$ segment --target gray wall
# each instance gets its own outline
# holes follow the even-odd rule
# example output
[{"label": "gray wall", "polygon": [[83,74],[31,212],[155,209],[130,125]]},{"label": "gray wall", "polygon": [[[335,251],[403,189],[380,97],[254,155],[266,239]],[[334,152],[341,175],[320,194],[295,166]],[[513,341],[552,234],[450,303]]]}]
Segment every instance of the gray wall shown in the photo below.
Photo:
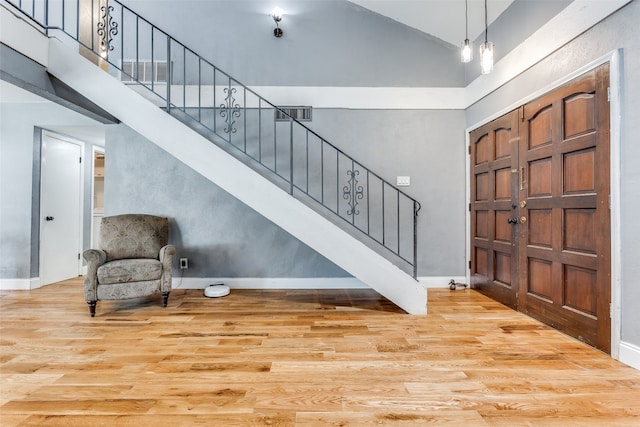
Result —
[{"label": "gray wall", "polygon": [[[312,250],[137,134],[125,126],[108,126],[106,148],[105,214],[109,215],[129,212],[143,212],[170,216],[174,224],[172,241],[178,246],[179,256],[189,256],[191,266],[185,275],[196,277],[339,277],[348,275]],[[423,207],[418,220],[418,276],[464,275],[464,223],[465,217],[463,111],[401,111],[315,110],[312,126],[322,130],[340,148],[381,173],[383,178],[394,183],[396,175],[410,175],[413,183],[406,191],[421,202]]]},{"label": "gray wall", "polygon": [[[459,62],[459,44],[452,45],[344,0],[283,0],[276,3],[286,11],[281,26],[284,30],[283,38],[277,39],[271,35],[275,25],[269,14],[275,3],[253,0],[213,0],[205,2],[196,0],[174,1],[124,0],[125,4],[241,82],[248,85],[402,87],[463,87],[480,75],[478,48],[485,38],[484,31],[474,42],[474,62],[464,65]],[[517,0],[489,26],[489,40],[494,43],[497,62],[574,0]],[[125,19],[124,30],[126,38],[133,41],[133,23]],[[155,59],[166,58],[166,48],[157,48],[163,42],[156,39]],[[143,29],[142,43],[137,43],[142,52],[149,52],[150,43],[144,41],[147,32]],[[125,59],[135,59],[134,50],[126,49]],[[182,79],[179,66],[174,72],[174,79]],[[119,58],[120,43],[116,41],[114,55]],[[483,19],[472,16],[468,19]]]},{"label": "gray wall", "polygon": [[185,273],[185,277],[232,277],[236,278],[299,277],[343,277],[348,276],[344,271],[233,197],[123,124],[108,126],[106,137],[105,190],[105,215],[114,215],[124,213],[146,213],[170,217],[172,226],[170,241],[177,246],[178,251],[175,266],[179,257],[189,257],[189,268]]},{"label": "gray wall", "polygon": [[640,23],[640,1],[635,0],[617,12],[550,56],[469,108],[466,113],[467,124],[474,124],[516,102],[584,66],[615,49],[622,48],[622,89],[620,165],[621,175],[620,189],[621,209],[621,224],[622,340],[640,346],[640,312],[637,308],[640,300],[640,264],[637,260],[637,255],[640,251],[640,224],[637,220],[637,213],[640,206],[640,174],[637,164],[640,160],[640,146],[637,142],[637,137],[640,133],[640,76],[640,38],[638,34],[638,23]]},{"label": "gray wall", "polygon": [[[458,48],[343,0],[284,0],[276,2],[286,11],[281,25],[285,35],[279,40],[272,35],[275,24],[269,14],[276,3],[256,0],[172,1],[129,0],[124,3],[168,33],[246,85],[315,86],[407,86],[444,87],[464,85],[464,68],[460,65]],[[149,44],[144,40],[140,45],[143,50]],[[164,54],[161,48],[157,54]]]},{"label": "gray wall", "polygon": [[[3,121],[0,130],[0,278],[15,279],[28,279],[39,275],[39,255],[40,195],[39,191],[40,169],[40,128],[54,128],[61,125],[76,126],[94,126],[96,122],[58,105],[48,102],[40,103],[0,103],[0,115]],[[90,202],[90,193],[91,189],[90,172],[85,167],[84,200],[84,248],[89,246],[91,221]],[[91,158],[92,144],[85,144],[84,158]]]},{"label": "gray wall", "polygon": [[464,112],[454,110],[359,110],[337,109],[318,109],[313,111],[313,120],[309,126],[335,145],[390,182],[395,184],[397,176],[411,176],[411,186],[400,188],[420,202],[422,207],[418,217],[418,276],[465,276],[465,167]]}]

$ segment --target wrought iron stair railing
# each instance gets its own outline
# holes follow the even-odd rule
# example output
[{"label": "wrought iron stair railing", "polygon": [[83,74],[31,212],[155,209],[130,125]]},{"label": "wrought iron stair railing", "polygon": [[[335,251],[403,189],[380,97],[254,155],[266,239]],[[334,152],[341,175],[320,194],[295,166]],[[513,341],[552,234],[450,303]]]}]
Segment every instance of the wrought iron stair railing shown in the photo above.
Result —
[{"label": "wrought iron stair railing", "polygon": [[80,53],[87,53],[111,74],[136,90],[144,87],[144,95],[171,114],[200,131],[217,143],[221,141],[247,158],[250,163],[275,176],[292,196],[310,200],[362,233],[406,264],[415,279],[417,275],[417,217],[420,206],[418,201],[406,194],[270,102],[117,0],[5,0],[41,26],[48,36],[60,31],[80,44]]}]

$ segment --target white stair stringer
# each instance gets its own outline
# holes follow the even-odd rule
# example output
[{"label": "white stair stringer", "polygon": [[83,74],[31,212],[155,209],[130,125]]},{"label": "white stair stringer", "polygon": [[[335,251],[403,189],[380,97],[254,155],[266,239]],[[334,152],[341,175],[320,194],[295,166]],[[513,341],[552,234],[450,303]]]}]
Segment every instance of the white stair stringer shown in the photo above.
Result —
[{"label": "white stair stringer", "polygon": [[54,38],[49,38],[48,71],[53,75],[179,160],[199,173],[372,288],[410,314],[426,314],[427,292],[425,287],[395,265],[319,214],[289,195],[265,178],[181,122],[165,112]]}]

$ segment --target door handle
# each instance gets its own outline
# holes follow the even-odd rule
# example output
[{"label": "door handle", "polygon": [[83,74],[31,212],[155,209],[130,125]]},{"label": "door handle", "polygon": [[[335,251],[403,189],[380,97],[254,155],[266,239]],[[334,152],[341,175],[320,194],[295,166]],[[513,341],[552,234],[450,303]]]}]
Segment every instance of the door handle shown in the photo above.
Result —
[{"label": "door handle", "polygon": [[514,225],[518,223],[518,218],[509,218],[508,221],[509,224],[513,224]]},{"label": "door handle", "polygon": [[50,216],[46,216],[45,219],[46,221],[50,221],[54,220],[54,217]]}]

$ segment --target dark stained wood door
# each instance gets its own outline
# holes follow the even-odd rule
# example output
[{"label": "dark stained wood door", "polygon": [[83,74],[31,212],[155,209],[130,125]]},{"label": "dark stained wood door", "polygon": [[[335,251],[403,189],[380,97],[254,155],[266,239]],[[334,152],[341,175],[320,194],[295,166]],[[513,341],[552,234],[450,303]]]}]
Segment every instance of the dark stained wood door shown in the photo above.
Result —
[{"label": "dark stained wood door", "polygon": [[521,311],[589,344],[610,353],[610,295],[609,124],[609,109],[607,93],[609,78],[609,66],[604,65],[524,106],[520,132],[520,166],[519,217],[518,233],[519,305]]},{"label": "dark stained wood door", "polygon": [[512,308],[517,308],[517,234],[518,162],[519,146],[518,142],[519,110],[514,111],[483,126],[470,133],[471,176],[471,286],[479,290],[496,300]]},{"label": "dark stained wood door", "polygon": [[471,286],[501,303],[516,309],[606,352],[610,352],[611,330],[610,307],[610,188],[609,105],[608,100],[609,68],[606,64],[527,104],[475,130],[470,133],[471,179],[471,243]]}]

